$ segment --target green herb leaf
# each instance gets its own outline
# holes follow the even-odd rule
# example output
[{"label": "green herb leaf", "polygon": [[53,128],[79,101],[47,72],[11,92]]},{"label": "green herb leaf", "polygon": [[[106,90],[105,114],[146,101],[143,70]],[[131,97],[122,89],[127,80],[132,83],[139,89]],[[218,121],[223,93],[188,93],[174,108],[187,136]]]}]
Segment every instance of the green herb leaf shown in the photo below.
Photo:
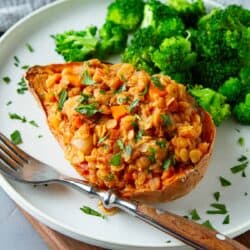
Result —
[{"label": "green herb leaf", "polygon": [[123,104],[129,101],[131,99],[128,97],[123,97],[125,98],[121,97],[118,97],[117,102],[119,104]]},{"label": "green herb leaf", "polygon": [[88,215],[90,215],[100,217],[104,219],[106,219],[106,216],[103,215],[97,211],[87,206],[82,206],[84,207],[80,208],[81,211]]},{"label": "green herb leaf", "polygon": [[213,195],[216,201],[219,201],[220,197],[220,192],[215,192]]},{"label": "green herb leaf", "polygon": [[161,114],[161,116],[163,123],[164,126],[168,126],[173,124],[171,118],[166,114]]},{"label": "green herb leaf", "polygon": [[122,82],[126,82],[127,80],[123,74],[122,75],[121,73],[120,78],[122,81]]},{"label": "green herb leaf", "polygon": [[241,174],[242,177],[246,177],[246,175],[245,171],[242,171],[242,176]]},{"label": "green herb leaf", "polygon": [[62,111],[63,107],[63,106],[65,102],[68,98],[68,94],[66,90],[64,89],[63,88],[59,94],[58,109],[60,111]]},{"label": "green herb leaf", "polygon": [[128,144],[125,148],[125,152],[127,156],[131,156],[132,152],[132,147],[129,145]]},{"label": "green herb leaf", "polygon": [[243,137],[241,137],[238,139],[238,143],[240,146],[244,146],[245,142]]},{"label": "green herb leaf", "polygon": [[16,130],[10,135],[12,142],[16,145],[18,145],[22,143],[22,138],[20,132],[17,130]]},{"label": "green herb leaf", "polygon": [[115,177],[114,174],[110,173],[109,174],[105,176],[105,180],[110,182],[110,181],[114,180]]},{"label": "green herb leaf", "polygon": [[17,93],[20,94],[24,94],[28,89],[28,88],[25,81],[23,77],[22,77],[20,81],[18,83]]},{"label": "green herb leaf", "polygon": [[40,134],[39,136],[38,134],[38,138],[42,138],[44,136]]},{"label": "green herb leaf", "polygon": [[99,93],[104,95],[105,93],[106,95],[106,91],[102,89],[100,89]]},{"label": "green herb leaf", "polygon": [[29,52],[33,53],[34,51],[33,47],[28,43],[26,43],[26,46],[29,51]]},{"label": "green herb leaf", "polygon": [[81,96],[79,102],[82,104],[87,104],[90,97],[89,95],[82,93],[81,92]]},{"label": "green herb leaf", "polygon": [[139,130],[136,135],[135,140],[137,142],[142,139],[143,133],[145,133],[141,130]]},{"label": "green herb leaf", "polygon": [[80,113],[88,116],[91,117],[97,113],[102,111],[98,108],[97,104],[93,103],[94,104],[82,104],[78,106],[75,110]]},{"label": "green herb leaf", "polygon": [[8,106],[12,104],[12,101],[8,101],[6,104],[6,106]]},{"label": "green herb leaf", "polygon": [[208,228],[208,229],[215,230],[210,221],[208,220],[207,220],[200,225],[202,225]]},{"label": "green herb leaf", "polygon": [[9,84],[11,81],[10,77],[6,76],[1,79],[5,82],[3,83]]},{"label": "green herb leaf", "polygon": [[120,149],[123,150],[124,150],[125,147],[122,140],[120,139],[119,138],[116,142]]},{"label": "green herb leaf", "polygon": [[248,192],[245,192],[244,195],[247,196],[248,194]]},{"label": "green herb leaf", "polygon": [[216,210],[209,210],[205,212],[208,214],[226,214],[227,212],[226,206],[223,204],[218,203],[214,203],[210,205],[212,207],[218,209]]},{"label": "green herb leaf", "polygon": [[240,162],[243,162],[247,160],[248,159],[245,155],[241,155],[237,160]]},{"label": "green herb leaf", "polygon": [[38,128],[40,126],[33,120],[29,121],[29,125],[30,124],[33,126]]},{"label": "green herb leaf", "polygon": [[118,154],[113,155],[110,161],[110,164],[113,166],[120,166],[122,157],[121,158],[121,153],[116,153]]},{"label": "green herb leaf", "polygon": [[114,91],[115,94],[117,94],[126,90],[126,84],[123,84],[122,86]]},{"label": "green herb leaf", "polygon": [[162,149],[166,148],[166,144],[167,144],[166,140],[158,140],[156,141],[156,145],[157,145]]},{"label": "green herb leaf", "polygon": [[99,139],[98,144],[102,144],[109,136],[110,135],[110,131],[108,131],[106,135]]},{"label": "green herb leaf", "polygon": [[168,170],[171,165],[171,158],[169,158],[165,160],[162,167],[163,167],[164,170]]},{"label": "green herb leaf", "polygon": [[20,62],[19,58],[16,56],[14,56],[14,58],[15,62],[19,64]]},{"label": "green herb leaf", "polygon": [[196,221],[201,219],[196,209],[194,209],[190,212],[191,218],[191,219]]},{"label": "green herb leaf", "polygon": [[223,177],[220,176],[219,178],[221,185],[225,187],[226,186],[230,186],[231,184],[231,182]]},{"label": "green herb leaf", "polygon": [[139,99],[135,99],[130,105],[129,107],[129,111],[132,112],[134,111],[135,107],[139,104],[140,100]]},{"label": "green herb leaf", "polygon": [[21,116],[15,113],[9,113],[9,118],[15,120],[19,120],[23,122],[24,123],[28,122],[27,121],[26,117],[24,116],[21,117]]},{"label": "green herb leaf", "polygon": [[25,70],[29,68],[29,65],[24,65],[20,68]]},{"label": "green herb leaf", "polygon": [[161,90],[163,90],[164,86],[161,84],[160,79],[156,76],[152,76],[151,79],[152,83],[158,88]]},{"label": "green herb leaf", "polygon": [[86,69],[83,74],[83,82],[81,82],[85,85],[91,85],[95,84],[95,80],[94,82],[93,80],[89,75],[88,70]]},{"label": "green herb leaf", "polygon": [[147,84],[145,88],[141,94],[139,95],[141,96],[145,96],[148,92],[149,88],[149,84]]},{"label": "green herb leaf", "polygon": [[149,150],[149,156],[148,157],[152,164],[153,162],[153,164],[156,163],[155,155],[156,151],[156,149],[152,147],[150,147]]},{"label": "green herb leaf", "polygon": [[231,167],[230,169],[233,174],[244,171],[247,167],[249,162],[247,161],[245,162],[244,162],[241,164]]},{"label": "green herb leaf", "polygon": [[171,240],[167,240],[166,243],[171,243]]},{"label": "green herb leaf", "polygon": [[228,215],[224,218],[223,223],[224,224],[229,224],[230,222],[230,215]]}]

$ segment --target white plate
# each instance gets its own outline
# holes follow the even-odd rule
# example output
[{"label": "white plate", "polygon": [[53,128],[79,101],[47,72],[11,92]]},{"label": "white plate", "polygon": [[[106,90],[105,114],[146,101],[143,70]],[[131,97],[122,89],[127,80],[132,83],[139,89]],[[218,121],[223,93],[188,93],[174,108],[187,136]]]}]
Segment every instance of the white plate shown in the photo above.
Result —
[{"label": "white plate", "polygon": [[[51,165],[63,172],[72,176],[78,176],[63,157],[63,153],[47,128],[44,116],[33,97],[28,92],[21,96],[16,93],[17,84],[23,73],[21,69],[14,66],[14,56],[18,56],[22,65],[46,64],[63,62],[62,58],[54,52],[54,43],[50,35],[70,29],[82,29],[89,24],[102,25],[109,1],[77,0],[61,1],[44,8],[25,18],[5,34],[0,43],[1,52],[0,57],[0,79],[4,76],[10,76],[12,80],[9,85],[0,83],[0,130],[8,136],[16,129],[20,129],[24,142],[21,146],[26,152]],[[89,198],[73,190],[61,186],[35,187],[10,181],[0,176],[1,185],[13,200],[33,216],[54,229],[62,233],[82,241],[113,249],[162,249],[168,246],[180,249],[181,243],[171,238],[171,243],[166,243],[170,237],[126,214],[120,213],[105,220],[83,214],[79,208],[84,205],[97,208],[97,200]],[[243,194],[250,191],[249,175],[250,175],[249,167],[246,172],[247,177],[243,178],[240,174],[231,174],[230,167],[237,164],[237,158],[242,154],[249,155],[250,143],[247,139],[244,147],[240,147],[237,143],[238,137],[250,138],[250,132],[249,127],[240,126],[232,121],[227,121],[218,129],[213,159],[210,164],[208,172],[198,187],[190,194],[183,198],[171,203],[161,206],[180,215],[186,214],[195,207],[202,218],[200,222],[209,219],[214,226],[223,233],[231,236],[235,236],[250,228],[250,193],[247,197]],[[222,224],[225,215],[207,215],[206,211],[214,201],[213,194],[216,190],[221,192],[221,203],[225,203],[230,215],[231,221],[229,225]],[[41,127],[35,128],[30,125],[8,119],[8,112],[14,112],[21,115],[25,115],[29,120],[35,120]],[[223,176],[232,182],[232,186],[222,188],[218,179],[219,176]],[[35,49],[35,53],[30,53],[24,45],[29,42]],[[5,104],[10,100],[14,101],[9,107]],[[43,134],[43,138],[38,138],[39,134]],[[240,129],[238,133],[234,128]]]}]

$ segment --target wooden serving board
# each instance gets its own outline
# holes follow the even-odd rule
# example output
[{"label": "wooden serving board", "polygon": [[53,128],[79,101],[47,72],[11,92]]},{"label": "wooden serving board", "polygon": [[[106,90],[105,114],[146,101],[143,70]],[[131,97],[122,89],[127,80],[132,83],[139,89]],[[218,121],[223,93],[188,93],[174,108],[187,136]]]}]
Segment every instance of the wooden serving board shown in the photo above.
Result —
[{"label": "wooden serving board", "polygon": [[[53,250],[103,250],[105,249],[94,246],[89,245],[73,239],[63,235],[49,228],[38,221],[31,216],[27,213],[24,210],[20,209],[23,214],[26,218],[45,241],[50,249]],[[245,245],[250,249],[250,230],[245,233],[235,238],[238,241]]]}]

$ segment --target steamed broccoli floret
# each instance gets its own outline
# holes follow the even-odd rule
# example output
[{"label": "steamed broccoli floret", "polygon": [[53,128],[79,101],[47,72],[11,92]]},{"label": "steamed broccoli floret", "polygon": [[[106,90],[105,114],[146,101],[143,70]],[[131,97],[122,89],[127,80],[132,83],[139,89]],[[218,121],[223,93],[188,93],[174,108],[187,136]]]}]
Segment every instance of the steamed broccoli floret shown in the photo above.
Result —
[{"label": "steamed broccoli floret", "polygon": [[169,6],[176,10],[178,14],[183,20],[187,27],[191,26],[195,26],[199,18],[205,14],[205,8],[204,4],[202,0],[168,0],[168,2]]},{"label": "steamed broccoli floret", "polygon": [[98,45],[98,49],[99,55],[101,58],[105,58],[111,54],[114,54],[122,52],[125,49],[127,40],[127,33],[121,26],[114,23],[110,21],[106,21],[106,22],[99,31],[99,33],[101,40],[99,44]]},{"label": "steamed broccoli floret", "polygon": [[151,56],[154,50],[158,43],[158,40],[154,34],[153,29],[152,27],[150,27],[146,28],[140,29],[135,32],[130,44],[125,50],[124,54],[122,56],[122,61],[125,62],[133,64],[136,68],[140,70],[144,70],[152,74],[156,72],[157,72],[157,70],[152,61]]},{"label": "steamed broccoli floret", "polygon": [[250,93],[249,93],[245,96],[245,100],[241,102],[234,106],[233,113],[236,119],[243,124],[245,124],[250,125]]},{"label": "steamed broccoli floret", "polygon": [[246,86],[246,85],[249,86],[250,86],[250,66],[246,67],[243,67],[240,71],[240,77],[242,84]]},{"label": "steamed broccoli floret", "polygon": [[240,43],[237,44],[238,48],[238,53],[242,64],[246,66],[250,66],[250,27],[246,28],[242,31],[242,35],[241,38]]},{"label": "steamed broccoli floret", "polygon": [[207,112],[209,112],[213,119],[216,126],[220,125],[223,120],[227,119],[230,115],[231,114],[230,109],[230,105],[225,102],[226,101],[226,97],[225,97],[221,94],[209,88],[204,88],[201,86],[196,86],[189,88],[189,90],[190,94],[194,97],[200,106],[204,108]]},{"label": "steamed broccoli floret", "polygon": [[53,38],[55,39],[56,47],[56,51],[64,57],[65,61],[82,61],[91,58],[96,51],[96,47],[98,42],[98,40],[95,35],[96,35],[97,28],[93,26],[89,26],[91,27],[86,28],[86,30],[80,31],[67,31],[61,34],[54,35]]},{"label": "steamed broccoli floret", "polygon": [[177,17],[177,15],[176,11],[172,9],[168,6],[165,4],[164,4],[157,0],[148,0],[144,7],[144,15],[143,20],[141,26],[143,28],[150,26],[155,27],[157,27],[160,22],[165,20],[168,18],[173,17]]},{"label": "steamed broccoli floret", "polygon": [[106,19],[107,21],[111,21],[122,26],[125,30],[130,31],[132,31],[136,29],[140,23],[142,19],[143,15],[143,10],[144,2],[141,0],[116,0],[108,6],[108,11]]},{"label": "steamed broccoli floret", "polygon": [[229,60],[220,61],[214,60],[206,60],[198,61],[194,68],[193,69],[193,75],[195,82],[196,82],[205,86],[216,90],[230,77],[238,76],[238,73],[241,67],[238,60],[236,59],[233,59]]},{"label": "steamed broccoli floret", "polygon": [[188,71],[195,63],[196,61],[196,53],[192,52],[191,48],[191,44],[189,41],[182,37],[178,36],[175,37],[167,38],[161,43],[160,48],[155,51],[152,56],[152,59],[156,66],[162,71],[166,74],[172,76],[171,74]]},{"label": "steamed broccoli floret", "polygon": [[159,23],[157,26],[155,30],[157,37],[159,37],[159,40],[163,40],[164,38],[168,38],[174,36],[181,36],[184,34],[185,28],[185,27],[181,19],[177,17],[170,17],[172,18],[168,18],[160,22]]}]

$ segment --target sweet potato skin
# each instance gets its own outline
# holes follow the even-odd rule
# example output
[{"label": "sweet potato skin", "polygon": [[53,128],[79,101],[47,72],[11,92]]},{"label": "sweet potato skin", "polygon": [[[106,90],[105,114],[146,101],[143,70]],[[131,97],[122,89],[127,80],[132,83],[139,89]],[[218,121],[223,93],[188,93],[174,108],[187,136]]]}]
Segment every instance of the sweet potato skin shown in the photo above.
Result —
[{"label": "sweet potato skin", "polygon": [[[216,129],[211,117],[205,110],[201,110],[203,127],[202,135],[203,139],[207,141],[210,145],[207,152],[197,164],[193,167],[187,169],[181,173],[176,175],[169,181],[169,185],[167,185],[164,189],[155,191],[148,191],[141,190],[135,191],[131,198],[133,200],[139,201],[147,203],[151,203],[171,201],[181,197],[185,195],[191,191],[200,181],[203,177],[207,169],[211,156],[213,149],[216,132]],[[59,72],[65,67],[71,67],[83,65],[84,63],[78,62],[80,63],[55,64],[44,66],[35,66],[30,68],[25,75],[25,78],[28,84],[29,89],[36,99],[44,111],[47,116],[46,107],[44,107],[42,93],[45,89],[45,82],[49,75]],[[52,132],[62,147],[64,147],[62,140],[57,136],[57,132],[52,130]]]}]

